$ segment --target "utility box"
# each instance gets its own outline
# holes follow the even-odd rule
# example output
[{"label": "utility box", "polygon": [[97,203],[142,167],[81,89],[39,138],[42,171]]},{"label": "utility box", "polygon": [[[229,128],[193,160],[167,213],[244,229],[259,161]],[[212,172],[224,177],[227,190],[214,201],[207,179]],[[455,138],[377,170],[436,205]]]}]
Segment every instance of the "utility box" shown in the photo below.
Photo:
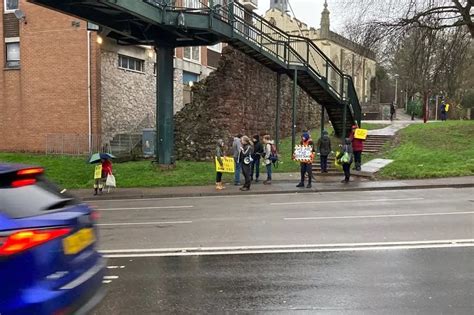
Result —
[{"label": "utility box", "polygon": [[155,156],[156,138],[156,130],[152,128],[146,128],[148,129],[143,129],[143,136],[142,141],[143,149],[143,153],[145,157],[150,157]]}]

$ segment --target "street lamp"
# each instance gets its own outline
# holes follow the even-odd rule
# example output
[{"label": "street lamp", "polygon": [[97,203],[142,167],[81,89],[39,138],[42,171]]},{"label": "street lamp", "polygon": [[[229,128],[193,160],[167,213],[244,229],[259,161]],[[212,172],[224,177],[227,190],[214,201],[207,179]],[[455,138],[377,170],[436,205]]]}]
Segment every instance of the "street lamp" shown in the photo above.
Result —
[{"label": "street lamp", "polygon": [[397,73],[395,76],[395,90],[394,103],[395,107],[397,105],[398,97],[398,77],[399,77]]}]

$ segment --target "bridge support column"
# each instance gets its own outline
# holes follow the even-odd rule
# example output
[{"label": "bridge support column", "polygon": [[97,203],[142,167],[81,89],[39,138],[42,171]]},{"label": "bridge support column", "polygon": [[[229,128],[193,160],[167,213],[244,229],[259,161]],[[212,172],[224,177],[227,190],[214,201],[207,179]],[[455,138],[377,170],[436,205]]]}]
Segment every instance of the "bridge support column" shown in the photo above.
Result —
[{"label": "bridge support column", "polygon": [[277,92],[277,98],[275,124],[275,136],[274,141],[275,139],[275,144],[279,150],[280,135],[279,131],[280,127],[280,119],[281,99],[281,74],[277,72],[277,88],[276,86]]},{"label": "bridge support column", "polygon": [[325,113],[325,109],[323,105],[321,105],[321,111],[320,128],[320,136],[321,138],[323,133],[325,121],[324,117]]},{"label": "bridge support column", "polygon": [[291,154],[293,154],[293,150],[295,146],[296,142],[296,108],[297,88],[297,69],[295,69],[294,72],[293,84],[292,99],[292,147],[291,151],[292,150]]},{"label": "bridge support column", "polygon": [[174,132],[173,109],[174,98],[173,91],[174,68],[173,63],[174,48],[172,47],[165,46],[161,45],[154,47],[157,54],[156,61],[157,65],[156,104],[156,126],[157,130],[156,135],[156,161],[160,166],[167,167],[173,166],[175,162],[174,151]]},{"label": "bridge support column", "polygon": [[346,103],[347,102],[343,102],[343,118],[342,135],[342,143],[344,143],[344,141],[347,136],[346,128],[347,122],[347,111],[348,107]]}]

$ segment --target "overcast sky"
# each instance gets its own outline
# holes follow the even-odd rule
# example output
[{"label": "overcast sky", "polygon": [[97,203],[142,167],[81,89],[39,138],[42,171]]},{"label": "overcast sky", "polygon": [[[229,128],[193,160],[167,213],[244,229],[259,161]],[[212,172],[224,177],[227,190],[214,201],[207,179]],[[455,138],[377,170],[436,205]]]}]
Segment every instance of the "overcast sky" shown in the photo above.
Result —
[{"label": "overcast sky", "polygon": [[[312,27],[319,28],[320,24],[321,13],[324,7],[324,0],[290,0],[291,5],[297,18]],[[338,13],[338,6],[337,4],[338,0],[328,0],[328,8],[330,12],[331,30],[336,31],[340,31],[342,28],[342,19],[337,19]],[[258,8],[257,12],[262,15],[269,9],[270,4],[270,0],[258,0]]]}]

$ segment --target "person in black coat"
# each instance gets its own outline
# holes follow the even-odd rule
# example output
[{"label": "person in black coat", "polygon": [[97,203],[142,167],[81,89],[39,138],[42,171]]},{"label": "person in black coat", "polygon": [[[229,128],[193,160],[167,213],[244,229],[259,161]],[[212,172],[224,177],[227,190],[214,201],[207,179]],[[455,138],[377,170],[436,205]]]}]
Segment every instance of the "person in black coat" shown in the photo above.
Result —
[{"label": "person in black coat", "polygon": [[245,182],[243,186],[239,189],[242,191],[246,191],[250,190],[251,180],[251,175],[250,177],[251,170],[251,166],[253,150],[253,147],[249,137],[245,136],[244,135],[241,139],[241,145],[239,159],[241,164],[242,172],[245,178]]},{"label": "person in black coat", "polygon": [[253,160],[251,164],[251,179],[253,182],[254,176],[255,173],[255,182],[259,182],[260,168],[260,163],[263,152],[264,151],[263,146],[259,139],[260,139],[259,135],[254,135],[253,137],[254,151],[252,155]]}]

